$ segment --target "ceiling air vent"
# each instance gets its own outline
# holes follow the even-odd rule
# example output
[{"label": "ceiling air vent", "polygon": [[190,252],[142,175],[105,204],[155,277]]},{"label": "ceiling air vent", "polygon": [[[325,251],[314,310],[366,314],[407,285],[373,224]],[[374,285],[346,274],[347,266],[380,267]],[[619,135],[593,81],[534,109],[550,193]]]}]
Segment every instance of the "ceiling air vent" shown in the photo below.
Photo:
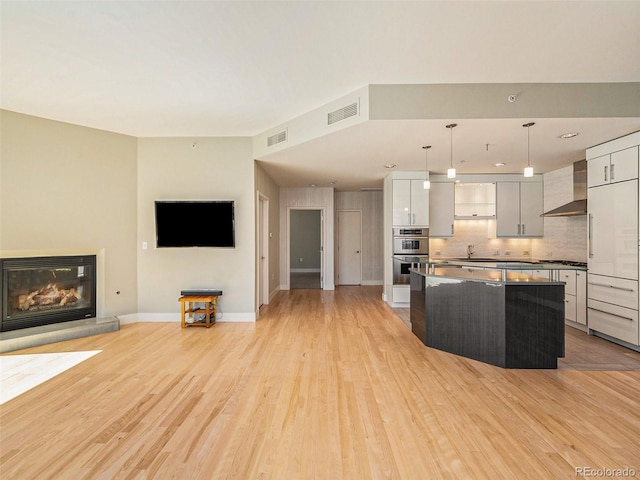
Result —
[{"label": "ceiling air vent", "polygon": [[330,125],[348,118],[354,116],[358,115],[358,101],[344,107],[332,112],[328,113],[328,125]]},{"label": "ceiling air vent", "polygon": [[270,136],[268,137],[267,138],[267,146],[269,147],[286,141],[287,139],[287,130],[285,130]]}]

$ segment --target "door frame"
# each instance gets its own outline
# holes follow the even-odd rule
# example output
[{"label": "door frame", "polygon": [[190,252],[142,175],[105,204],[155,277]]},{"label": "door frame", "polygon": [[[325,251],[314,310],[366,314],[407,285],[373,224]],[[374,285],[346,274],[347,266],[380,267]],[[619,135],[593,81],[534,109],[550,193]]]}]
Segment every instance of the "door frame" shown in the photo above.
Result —
[{"label": "door frame", "polygon": [[363,253],[362,255],[363,249],[362,250],[363,240],[363,211],[360,209],[345,209],[337,211],[337,220],[338,228],[337,237],[338,241],[337,250],[337,276],[338,280],[337,284],[341,286],[340,277],[341,270],[340,267],[340,244],[341,226],[340,217],[341,213],[346,212],[354,212],[359,213],[360,244],[359,247],[360,254],[359,269],[359,273],[360,281],[359,285],[362,285],[363,279]]},{"label": "door frame", "polygon": [[[258,190],[257,193],[257,216],[256,220],[257,226],[256,230],[257,234],[256,251],[256,311],[263,305],[268,305],[270,298],[269,278],[270,274],[269,261],[270,263],[269,226],[269,198]],[[260,294],[262,291],[262,299]]]},{"label": "door frame", "polygon": [[320,238],[321,249],[320,268],[320,287],[323,291],[325,285],[324,278],[326,267],[325,263],[326,259],[325,250],[326,241],[325,214],[325,207],[319,206],[309,206],[299,207],[287,206],[286,233],[286,253],[285,257],[286,275],[286,280],[285,289],[290,291],[291,261],[290,263],[291,225],[291,210],[309,210],[320,211],[320,227],[321,231]]}]

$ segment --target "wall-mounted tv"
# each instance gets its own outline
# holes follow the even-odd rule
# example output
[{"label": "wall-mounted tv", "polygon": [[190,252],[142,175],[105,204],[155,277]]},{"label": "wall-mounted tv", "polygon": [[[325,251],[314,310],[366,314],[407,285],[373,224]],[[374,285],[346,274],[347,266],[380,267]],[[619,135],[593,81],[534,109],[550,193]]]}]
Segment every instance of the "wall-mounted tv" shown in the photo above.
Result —
[{"label": "wall-mounted tv", "polygon": [[169,247],[235,247],[234,216],[234,201],[172,201],[156,200],[155,204],[156,244],[158,248]]}]

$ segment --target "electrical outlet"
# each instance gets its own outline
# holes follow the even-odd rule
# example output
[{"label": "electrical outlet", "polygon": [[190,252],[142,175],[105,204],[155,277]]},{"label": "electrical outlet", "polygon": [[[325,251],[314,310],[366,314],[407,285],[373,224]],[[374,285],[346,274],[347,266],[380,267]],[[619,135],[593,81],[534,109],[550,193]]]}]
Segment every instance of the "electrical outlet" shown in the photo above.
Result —
[{"label": "electrical outlet", "polygon": [[493,254],[494,256],[498,256],[500,255],[500,251],[499,250],[495,250]]},{"label": "electrical outlet", "polygon": [[528,250],[523,250],[523,255],[527,256],[530,255],[530,251]]},{"label": "electrical outlet", "polygon": [[435,254],[436,256],[440,256],[441,255],[441,251],[436,251]]},{"label": "electrical outlet", "polygon": [[508,250],[506,251],[505,251],[504,255],[506,256],[510,256],[511,252]]},{"label": "electrical outlet", "polygon": [[553,254],[552,255],[552,251],[548,251],[547,250],[546,255],[548,258],[552,258]]}]

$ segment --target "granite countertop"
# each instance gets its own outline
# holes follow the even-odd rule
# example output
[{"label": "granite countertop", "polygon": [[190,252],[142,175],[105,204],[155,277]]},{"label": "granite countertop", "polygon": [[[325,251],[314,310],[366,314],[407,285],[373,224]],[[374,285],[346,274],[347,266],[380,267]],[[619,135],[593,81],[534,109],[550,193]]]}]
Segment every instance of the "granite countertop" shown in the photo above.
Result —
[{"label": "granite countertop", "polygon": [[499,284],[525,284],[537,285],[564,284],[564,282],[557,281],[532,275],[517,272],[507,271],[502,268],[496,268],[492,269],[486,268],[481,269],[475,268],[460,268],[460,266],[448,266],[444,264],[440,266],[430,265],[428,272],[426,265],[411,269],[410,271],[428,278],[438,277],[438,282],[447,279],[454,281],[472,281],[489,282]]},{"label": "granite countertop", "polygon": [[497,258],[493,259],[489,258],[472,258],[471,259],[451,258],[429,258],[429,265],[446,265],[464,267],[471,267],[479,269],[485,269],[536,270],[587,270],[586,264],[580,264],[580,262],[574,262],[571,264],[560,263],[563,261],[550,261],[539,259],[528,259],[510,258],[511,259]]}]

